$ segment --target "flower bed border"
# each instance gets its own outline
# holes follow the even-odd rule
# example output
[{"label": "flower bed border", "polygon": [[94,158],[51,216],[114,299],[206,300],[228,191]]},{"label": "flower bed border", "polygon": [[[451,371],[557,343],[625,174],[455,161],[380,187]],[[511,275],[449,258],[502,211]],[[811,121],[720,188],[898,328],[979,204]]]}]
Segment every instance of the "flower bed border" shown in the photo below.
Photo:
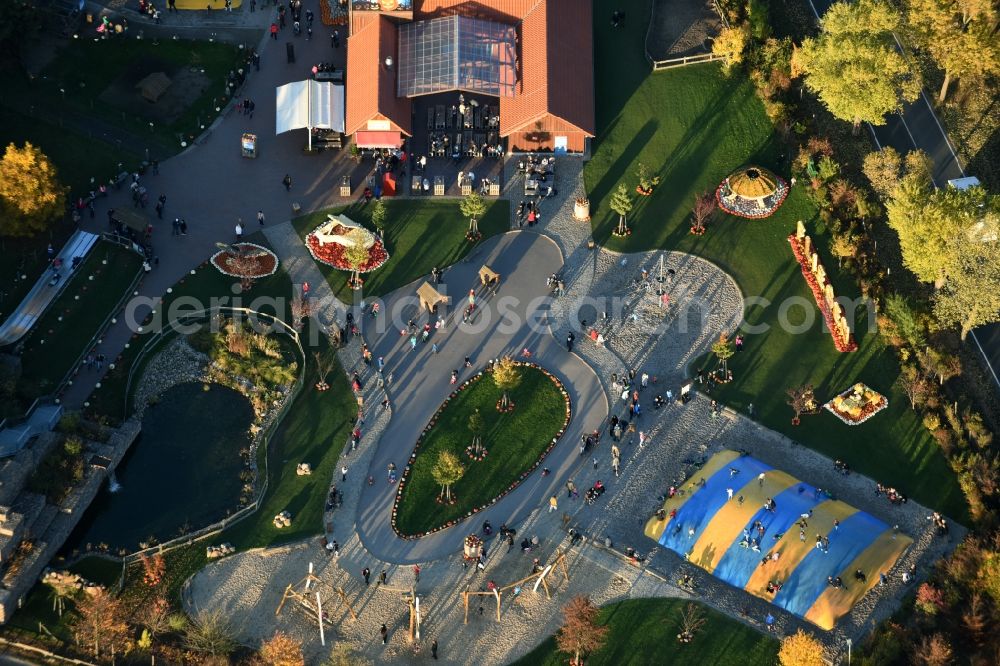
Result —
[{"label": "flower bed border", "polygon": [[270,272],[262,273],[258,275],[246,276],[232,273],[224,269],[218,261],[218,258],[225,254],[230,254],[229,250],[220,250],[213,254],[209,260],[210,264],[221,273],[226,276],[242,279],[246,278],[254,280],[261,279],[275,274],[280,264],[277,254],[268,248],[254,243],[246,242],[233,243],[233,246],[255,248],[274,258],[274,267]]},{"label": "flower bed border", "polygon": [[788,240],[803,275],[813,294],[815,302],[823,315],[826,326],[830,333],[837,351],[842,352],[853,352],[857,350],[858,346],[852,334],[848,334],[847,340],[843,340],[838,336],[831,311],[826,304],[823,289],[810,269],[809,262],[802,250],[801,244],[794,233],[788,236]]},{"label": "flower bed border", "polygon": [[511,484],[498,495],[488,502],[470,510],[464,516],[427,531],[409,535],[401,532],[398,528],[396,522],[399,504],[411,470],[421,446],[423,439],[436,424],[440,415],[453,399],[463,390],[486,376],[487,370],[481,370],[454,389],[434,413],[417,438],[412,452],[402,472],[392,507],[390,526],[398,537],[405,540],[414,540],[456,526],[465,520],[495,504],[519,486],[542,462],[556,445],[565,432],[572,415],[571,399],[562,382],[550,372],[535,363],[522,361],[514,361],[515,367],[530,367],[541,372],[554,383],[565,401],[566,414],[564,422],[549,444],[532,465]]},{"label": "flower bed border", "polygon": [[[353,269],[348,266],[339,266],[323,258],[317,256],[313,243],[319,246],[319,242],[315,235],[317,230],[329,223],[329,219],[318,225],[306,235],[303,242],[311,257],[317,262],[331,267],[338,270],[352,271]],[[380,247],[385,254],[384,259],[376,265],[356,272],[363,274],[372,272],[383,266],[390,259],[390,255],[383,241],[376,234],[376,240],[374,245],[369,249],[369,253],[376,247]]]},{"label": "flower bed border", "polygon": [[825,409],[835,416],[841,421],[847,425],[852,426],[860,425],[875,415],[888,407],[888,400],[886,396],[863,383],[864,388],[877,394],[881,397],[880,401],[874,405],[870,405],[871,411],[867,412],[859,419],[855,419],[836,409],[833,405],[834,399],[846,396],[853,392],[854,385],[838,394],[832,399],[823,405]]}]

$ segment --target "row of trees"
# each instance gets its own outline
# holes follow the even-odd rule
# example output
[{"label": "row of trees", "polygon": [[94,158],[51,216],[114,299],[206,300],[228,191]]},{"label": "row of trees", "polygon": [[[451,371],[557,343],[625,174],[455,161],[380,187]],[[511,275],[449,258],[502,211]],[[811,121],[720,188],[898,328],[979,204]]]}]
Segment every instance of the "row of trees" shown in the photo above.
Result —
[{"label": "row of trees", "polygon": [[[852,3],[836,1],[820,19],[820,35],[804,39],[793,55],[793,78],[803,74],[806,87],[817,95],[835,117],[850,122],[857,128],[864,122],[883,126],[887,114],[900,110],[903,103],[914,101],[920,93],[920,77],[900,51],[894,33],[904,26],[932,56],[945,75],[938,99],[944,101],[952,81],[958,78],[977,80],[1000,73],[1000,43],[997,38],[997,10],[993,0],[905,0],[905,16],[890,3],[876,0],[859,0]],[[713,44],[713,52],[723,57],[727,70],[743,63],[754,40],[762,41],[768,31],[766,2],[753,1],[732,8],[746,19],[722,31]]]}]

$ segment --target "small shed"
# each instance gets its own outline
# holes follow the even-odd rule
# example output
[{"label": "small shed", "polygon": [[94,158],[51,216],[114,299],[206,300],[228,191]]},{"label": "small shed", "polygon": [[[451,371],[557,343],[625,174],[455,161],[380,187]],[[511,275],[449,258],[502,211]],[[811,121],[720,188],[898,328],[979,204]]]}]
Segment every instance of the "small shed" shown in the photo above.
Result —
[{"label": "small shed", "polygon": [[163,72],[156,72],[148,75],[139,81],[135,87],[139,90],[141,95],[149,102],[156,102],[164,94],[171,84],[170,78]]}]

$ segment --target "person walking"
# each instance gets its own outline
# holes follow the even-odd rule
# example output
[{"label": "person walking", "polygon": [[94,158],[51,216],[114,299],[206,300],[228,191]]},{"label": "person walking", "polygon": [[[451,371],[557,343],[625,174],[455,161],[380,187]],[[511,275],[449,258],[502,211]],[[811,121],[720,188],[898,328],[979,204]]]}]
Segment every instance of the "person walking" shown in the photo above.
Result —
[{"label": "person walking", "polygon": [[379,578],[379,584],[381,585],[385,585],[387,581],[387,572],[384,568],[380,573]]},{"label": "person walking", "polygon": [[282,180],[282,184],[285,186],[286,192],[290,192],[292,184],[292,180],[289,174],[286,174]]},{"label": "person walking", "polygon": [[370,570],[368,567],[364,567],[362,571],[362,576],[364,580],[366,586],[368,586],[370,581]]},{"label": "person walking", "polygon": [[644,431],[640,431],[639,434],[639,447],[640,449],[644,448],[645,444],[647,440],[647,437]]},{"label": "person walking", "polygon": [[185,219],[181,217],[180,222],[180,235],[185,236],[187,235],[187,232],[188,226]]},{"label": "person walking", "polygon": [[567,499],[571,499],[576,491],[575,483],[571,480],[566,482],[565,486],[567,490]]},{"label": "person walking", "polygon": [[558,501],[556,495],[552,495],[549,500],[549,513],[558,510]]},{"label": "person walking", "polygon": [[333,49],[338,49],[340,45],[339,32],[336,28],[331,35],[331,45]]},{"label": "person walking", "polygon": [[235,227],[235,231],[236,241],[239,242],[242,240],[243,229],[241,221],[241,218],[238,218],[238,221]]},{"label": "person walking", "polygon": [[341,470],[342,476],[342,482],[346,482],[347,475],[348,469],[346,465],[343,465]]},{"label": "person walking", "polygon": [[277,41],[278,37],[278,25],[272,22],[270,29],[270,34],[273,40]]},{"label": "person walking", "polygon": [[261,209],[259,210],[257,214],[257,220],[262,228],[265,224],[265,216]]},{"label": "person walking", "polygon": [[413,565],[414,581],[416,583],[420,582],[419,581],[421,569],[419,565],[417,564]]},{"label": "person walking", "polygon": [[433,639],[431,646],[431,653],[434,660],[438,659],[437,653],[438,651],[438,643],[436,639]]},{"label": "person walking", "polygon": [[575,339],[575,335],[572,331],[567,334],[566,340],[566,347],[568,352],[572,352]]},{"label": "person walking", "polygon": [[383,622],[380,629],[380,633],[383,645],[387,644],[387,638],[388,630],[387,626]]}]

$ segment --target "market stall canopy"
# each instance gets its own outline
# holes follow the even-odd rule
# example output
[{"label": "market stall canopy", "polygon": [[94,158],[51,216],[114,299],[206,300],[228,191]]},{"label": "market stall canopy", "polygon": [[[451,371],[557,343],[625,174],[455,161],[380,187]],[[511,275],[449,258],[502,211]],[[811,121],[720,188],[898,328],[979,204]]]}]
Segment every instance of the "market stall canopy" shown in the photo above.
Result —
[{"label": "market stall canopy", "polygon": [[295,129],[312,128],[329,129],[343,133],[345,129],[345,104],[344,85],[308,80],[290,83],[276,88],[276,135]]},{"label": "market stall canopy", "polygon": [[132,209],[124,208],[116,208],[114,212],[114,218],[127,227],[139,233],[144,233],[150,221],[142,214]]}]

